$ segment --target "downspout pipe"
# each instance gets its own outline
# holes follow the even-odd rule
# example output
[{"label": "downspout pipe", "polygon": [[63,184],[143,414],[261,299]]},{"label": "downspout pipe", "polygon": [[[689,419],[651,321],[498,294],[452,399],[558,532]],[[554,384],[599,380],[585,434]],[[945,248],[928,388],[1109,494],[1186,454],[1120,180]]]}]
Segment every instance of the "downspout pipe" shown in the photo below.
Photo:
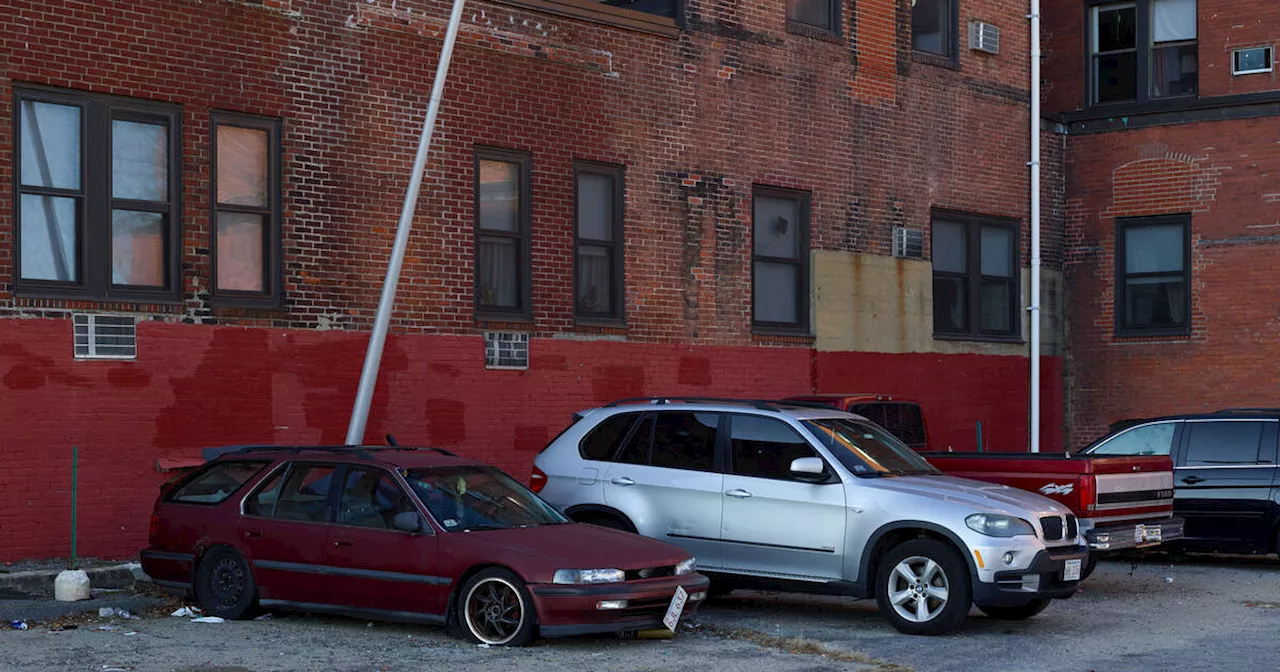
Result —
[{"label": "downspout pipe", "polygon": [[1031,81],[1030,138],[1031,151],[1030,168],[1030,187],[1031,231],[1030,314],[1030,405],[1029,411],[1030,453],[1040,453],[1041,332],[1040,323],[1041,283],[1041,176],[1040,166],[1041,152],[1041,33],[1040,0],[1030,0],[1030,77]]}]

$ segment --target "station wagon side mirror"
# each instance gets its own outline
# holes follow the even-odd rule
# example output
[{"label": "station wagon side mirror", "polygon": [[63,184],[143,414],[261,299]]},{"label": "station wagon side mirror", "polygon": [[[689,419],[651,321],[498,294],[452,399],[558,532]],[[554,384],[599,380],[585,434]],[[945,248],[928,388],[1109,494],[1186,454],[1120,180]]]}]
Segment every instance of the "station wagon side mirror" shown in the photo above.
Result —
[{"label": "station wagon side mirror", "polygon": [[806,457],[793,460],[790,466],[790,472],[792,476],[798,480],[809,482],[821,482],[827,479],[828,476],[823,461],[817,457]]},{"label": "station wagon side mirror", "polygon": [[423,526],[423,522],[419,513],[415,511],[405,511],[397,514],[394,518],[393,525],[396,530],[412,534],[416,534],[422,531]]}]

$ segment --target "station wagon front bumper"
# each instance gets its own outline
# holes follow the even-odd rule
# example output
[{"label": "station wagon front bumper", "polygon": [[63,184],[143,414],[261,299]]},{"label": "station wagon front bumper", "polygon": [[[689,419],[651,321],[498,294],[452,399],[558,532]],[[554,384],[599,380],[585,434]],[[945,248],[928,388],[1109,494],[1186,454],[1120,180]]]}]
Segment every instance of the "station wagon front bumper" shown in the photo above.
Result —
[{"label": "station wagon front bumper", "polygon": [[[677,586],[683,587],[689,596],[681,618],[694,614],[705,597],[711,581],[699,572],[675,577],[607,584],[579,585],[530,584],[529,588],[537,608],[541,636],[556,637],[633,631],[664,627],[662,621]],[[601,602],[615,602],[626,601],[626,607],[604,609],[600,608]]]}]

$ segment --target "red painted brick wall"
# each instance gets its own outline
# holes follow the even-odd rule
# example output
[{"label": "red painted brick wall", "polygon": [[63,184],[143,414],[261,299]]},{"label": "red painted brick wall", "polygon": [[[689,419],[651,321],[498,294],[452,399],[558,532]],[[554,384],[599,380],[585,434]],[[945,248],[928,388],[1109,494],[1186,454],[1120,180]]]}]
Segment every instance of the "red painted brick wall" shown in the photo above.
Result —
[{"label": "red painted brick wall", "polygon": [[[1280,191],[1275,178],[1280,172],[1280,117],[1255,120],[1189,124],[1070,138],[1068,160],[1068,272],[1071,348],[1068,372],[1073,388],[1073,445],[1083,444],[1104,433],[1109,424],[1121,419],[1240,406],[1274,406],[1280,395],[1280,377],[1272,374],[1280,349],[1280,271],[1272,262],[1280,248]],[[1177,338],[1122,338],[1115,336],[1115,217],[1192,212],[1191,335]]]},{"label": "red painted brick wall", "polygon": [[[1030,366],[1026,357],[921,353],[893,354],[859,353],[818,353],[818,373],[815,386],[818,392],[887,394],[918,401],[925,415],[931,450],[977,451],[977,421],[982,423],[983,451],[1026,452],[1029,448],[1029,428],[1028,421]],[[1041,357],[1041,452],[1053,452],[1063,449],[1063,416],[1062,357]]]},{"label": "red painted brick wall", "polygon": [[[892,226],[926,227],[932,206],[1027,219],[1027,122],[1026,9],[1008,0],[965,1],[960,18],[993,21],[1003,28],[999,57],[961,51],[958,69],[917,62],[909,50],[909,4],[902,0],[844,1],[841,36],[821,40],[787,31],[782,0],[751,4],[688,0],[688,28],[674,39],[487,2],[469,3],[419,204],[370,435],[389,429],[409,440],[457,446],[522,475],[537,448],[563,426],[573,408],[629,393],[785,394],[811,390],[815,374],[811,339],[754,334],[750,328],[751,189],[755,183],[812,191],[812,247],[888,255]],[[381,283],[437,56],[447,3],[436,0],[129,1],[0,0],[0,184],[13,180],[13,84],[41,85],[166,102],[182,106],[182,302],[178,305],[105,304],[15,296],[12,283],[13,203],[9,189],[0,190],[0,316],[0,376],[6,380],[0,422],[25,428],[1,445],[16,457],[0,468],[1,498],[22,492],[9,484],[54,482],[65,475],[68,445],[82,446],[86,481],[84,554],[130,555],[141,542],[159,457],[193,455],[198,447],[230,441],[341,441]],[[209,298],[209,115],[212,109],[279,117],[284,128],[284,305],[276,311],[221,307]],[[526,151],[532,155],[533,321],[500,326],[533,334],[533,361],[527,374],[485,371],[473,305],[472,155],[477,144]],[[575,323],[572,312],[572,164],[576,159],[626,165],[626,325],[605,329]],[[112,310],[141,314],[140,356],[132,365],[72,361],[68,310]],[[57,505],[22,497],[6,501],[0,517],[0,555],[15,557],[66,553]],[[1060,212],[1056,169],[1048,167],[1050,212]],[[1060,242],[1046,238],[1046,268],[1060,268]],[[31,538],[12,524],[38,527]]]}]

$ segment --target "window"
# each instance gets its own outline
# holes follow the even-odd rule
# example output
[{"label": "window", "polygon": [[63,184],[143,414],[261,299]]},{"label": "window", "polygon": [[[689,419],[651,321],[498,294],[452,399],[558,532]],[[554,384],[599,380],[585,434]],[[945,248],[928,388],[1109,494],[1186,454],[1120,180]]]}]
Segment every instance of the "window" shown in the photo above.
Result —
[{"label": "window", "polygon": [[591,164],[580,164],[575,167],[576,196],[575,313],[577,318],[617,321],[623,318],[623,266],[622,262],[624,181],[621,166],[603,166]]},{"label": "window", "polygon": [[527,489],[497,469],[489,467],[460,466],[455,467],[417,468],[404,472],[407,482],[435,519],[448,531],[460,532],[469,530],[502,529],[568,523],[566,518]]},{"label": "window", "polygon": [[838,33],[840,29],[840,5],[838,0],[787,0],[787,21],[821,29],[833,33]]},{"label": "window", "polygon": [[1018,225],[1014,222],[953,213],[935,214],[932,229],[934,324],[935,336],[976,339],[1017,339],[1020,333],[1019,292]]},{"label": "window", "polygon": [[629,413],[622,413],[608,418],[599,424],[584,436],[580,443],[580,454],[585,459],[592,460],[607,461],[611,459],[618,445],[626,436],[628,431],[635,422],[639,414]]},{"label": "window", "polygon": [[1198,64],[1196,0],[1139,0],[1132,2],[1099,5],[1091,8],[1091,61],[1092,103],[1141,102],[1163,98],[1196,95],[1198,84]]},{"label": "window", "polygon": [[730,438],[733,463],[732,470],[734,474],[751,477],[781,480],[793,480],[790,469],[791,464],[795,459],[818,456],[815,450],[792,428],[785,423],[772,418],[743,415],[732,415],[730,423]]},{"label": "window", "polygon": [[378,529],[393,530],[396,515],[403,512],[411,512],[416,510],[412,502],[390,474],[380,469],[348,469],[340,499],[337,523],[341,524]]},{"label": "window", "polygon": [[922,412],[917,404],[890,402],[888,403],[865,403],[852,406],[850,412],[863,416],[885,429],[912,448],[923,448],[927,446],[927,442]]},{"label": "window", "polygon": [[334,469],[329,466],[293,465],[275,504],[272,516],[281,519],[311,522],[328,522],[330,518],[329,493]]},{"label": "window", "polygon": [[958,21],[956,4],[957,0],[912,0],[912,46],[914,50],[952,59],[956,58],[956,28]]},{"label": "window", "polygon": [[527,155],[497,150],[479,150],[476,155],[474,200],[476,231],[475,287],[477,312],[488,315],[530,317],[529,208],[530,161]]},{"label": "window", "polygon": [[1241,75],[1273,72],[1273,48],[1270,46],[1233,50],[1233,75]]},{"label": "window", "polygon": [[1187,423],[1190,434],[1185,462],[1186,466],[1251,465],[1258,463],[1260,441],[1263,431],[1264,423],[1247,421],[1220,421],[1216,422],[1191,422]]},{"label": "window", "polygon": [[651,466],[702,471],[712,471],[714,466],[715,440],[720,415],[715,413],[675,412],[677,411],[657,413],[651,452]]},{"label": "window", "polygon": [[586,2],[597,2],[608,6],[626,9],[674,19],[679,19],[681,4],[680,0],[582,0]]},{"label": "window", "polygon": [[275,505],[278,501],[284,478],[289,469],[282,468],[277,470],[274,474],[261,485],[254,494],[247,498],[244,504],[244,515],[254,516],[273,517],[275,513]]},{"label": "window", "polygon": [[650,456],[652,444],[654,421],[654,414],[645,414],[618,454],[616,461],[629,464],[646,465],[650,464]]},{"label": "window", "polygon": [[169,501],[178,503],[215,504],[222,502],[233,494],[246,482],[251,479],[266,466],[268,462],[224,462],[215,464],[193,478],[170,496]]},{"label": "window", "polygon": [[805,193],[757,187],[753,199],[753,319],[755,326],[808,332],[808,255],[809,195]]},{"label": "window", "polygon": [[1117,330],[1119,334],[1184,334],[1189,332],[1190,296],[1189,215],[1117,219],[1117,304],[1116,308]]},{"label": "window", "polygon": [[18,147],[15,177],[17,240],[15,260],[17,288],[20,292],[95,299],[175,300],[178,296],[180,144],[179,110],[172,106],[112,97],[18,88],[15,119]]},{"label": "window", "polygon": [[841,418],[806,420],[801,423],[827,448],[836,459],[856,476],[863,477],[890,474],[940,473],[923,458],[900,441],[877,426],[864,421]]},{"label": "window", "polygon": [[1176,425],[1174,422],[1162,422],[1133,428],[1118,434],[1107,440],[1089,453],[1099,455],[1170,455]]},{"label": "window", "polygon": [[251,302],[274,303],[279,301],[280,195],[280,126],[279,121],[224,113],[215,113],[213,117],[212,234],[214,294],[217,298]]}]

